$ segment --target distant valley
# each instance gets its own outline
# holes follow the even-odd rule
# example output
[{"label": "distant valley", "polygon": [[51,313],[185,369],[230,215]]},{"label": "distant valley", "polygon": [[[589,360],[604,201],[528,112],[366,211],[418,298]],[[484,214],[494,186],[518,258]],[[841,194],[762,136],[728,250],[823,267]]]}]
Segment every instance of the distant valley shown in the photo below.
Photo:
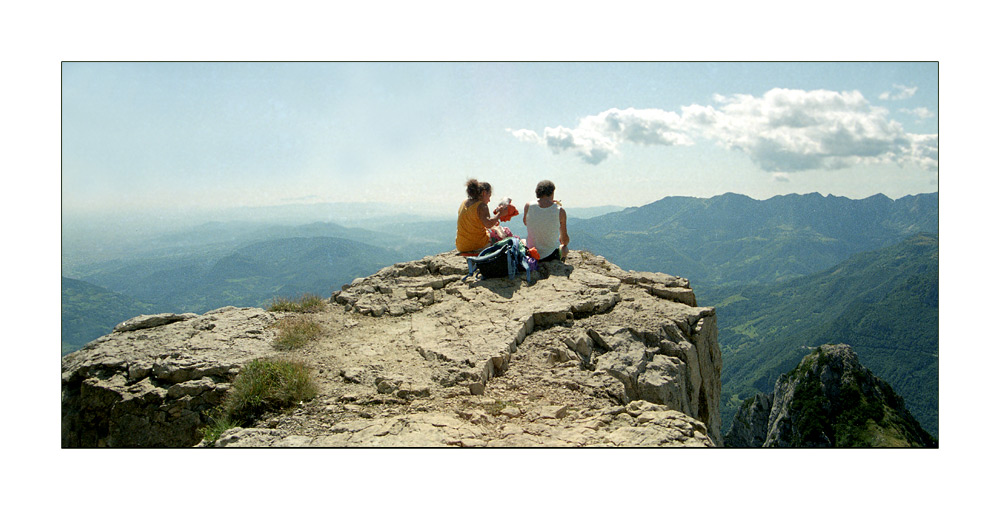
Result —
[{"label": "distant valley", "polygon": [[[658,271],[690,279],[700,305],[717,307],[723,360],[723,420],[726,427],[742,400],[757,391],[769,391],[778,375],[793,368],[807,348],[828,342],[850,344],[866,366],[896,389],[925,429],[937,435],[937,259],[938,197],[936,193],[892,199],[879,195],[860,200],[814,194],[778,196],[764,201],[730,193],[710,198],[668,197],[644,206],[602,213],[597,209],[570,216],[571,248],[599,253],[626,270]],[[117,323],[142,313],[203,312],[223,306],[264,306],[275,297],[296,297],[306,292],[326,296],[357,277],[366,276],[386,266],[454,249],[454,219],[438,220],[397,215],[392,218],[367,218],[364,228],[322,221],[292,225],[252,221],[213,222],[133,243],[128,249],[107,250],[109,257],[63,244],[63,354],[106,333]],[[505,226],[524,237],[524,225],[517,216]]]},{"label": "distant valley", "polygon": [[63,277],[61,285],[62,289],[61,325],[62,335],[62,344],[61,349],[63,355],[79,349],[87,343],[110,332],[113,326],[124,320],[138,315],[157,312],[156,305],[141,302],[131,297],[113,292],[101,287],[82,281]]},{"label": "distant valley", "polygon": [[449,250],[454,242],[440,240],[444,227],[432,221],[427,228],[410,226],[397,229],[391,225],[382,232],[322,223],[288,226],[248,222],[213,222],[184,231],[157,237],[113,258],[96,261],[90,258],[64,260],[62,295],[63,353],[78,349],[84,344],[110,332],[117,323],[143,313],[201,313],[225,306],[245,306],[264,307],[276,298],[296,298],[306,293],[327,296],[355,278],[371,274],[385,266]]}]

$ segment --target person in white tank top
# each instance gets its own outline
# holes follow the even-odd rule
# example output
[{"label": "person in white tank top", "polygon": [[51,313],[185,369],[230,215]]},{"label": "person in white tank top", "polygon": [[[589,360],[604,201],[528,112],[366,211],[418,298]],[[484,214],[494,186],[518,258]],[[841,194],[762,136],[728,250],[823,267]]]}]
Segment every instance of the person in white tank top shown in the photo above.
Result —
[{"label": "person in white tank top", "polygon": [[564,260],[568,252],[569,237],[566,226],[566,213],[559,203],[554,200],[555,185],[550,180],[542,180],[536,187],[535,191],[537,199],[537,204],[525,204],[523,220],[528,232],[526,244],[528,248],[535,248],[541,261],[556,260]]}]

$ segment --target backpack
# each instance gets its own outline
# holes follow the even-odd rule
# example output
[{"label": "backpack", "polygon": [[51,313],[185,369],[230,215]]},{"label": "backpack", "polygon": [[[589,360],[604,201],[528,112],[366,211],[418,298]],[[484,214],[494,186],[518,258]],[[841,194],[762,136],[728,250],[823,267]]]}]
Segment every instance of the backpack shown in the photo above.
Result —
[{"label": "backpack", "polygon": [[481,251],[477,256],[467,258],[469,273],[461,279],[463,281],[477,273],[479,279],[507,277],[513,281],[519,271],[526,271],[528,283],[530,283],[530,275],[529,262],[518,237],[510,237],[497,242]]}]

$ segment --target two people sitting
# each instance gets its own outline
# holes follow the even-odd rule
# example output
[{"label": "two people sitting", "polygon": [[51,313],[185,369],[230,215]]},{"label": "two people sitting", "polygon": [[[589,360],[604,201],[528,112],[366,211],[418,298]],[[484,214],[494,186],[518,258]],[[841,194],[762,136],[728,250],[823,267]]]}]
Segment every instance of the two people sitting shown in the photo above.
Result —
[{"label": "two people sitting", "polygon": [[[566,213],[559,202],[554,200],[555,184],[548,180],[542,180],[536,187],[535,192],[537,199],[536,203],[526,203],[524,209],[523,220],[528,232],[526,243],[528,250],[534,248],[538,254],[540,261],[564,260],[568,252],[569,238],[566,225],[567,219]],[[488,205],[492,195],[492,186],[488,183],[471,179],[465,184],[468,198],[460,205],[457,226],[456,247],[460,253],[477,253],[492,243],[488,230],[499,224],[501,217],[506,217],[507,206],[503,205],[494,210],[491,217]]]}]

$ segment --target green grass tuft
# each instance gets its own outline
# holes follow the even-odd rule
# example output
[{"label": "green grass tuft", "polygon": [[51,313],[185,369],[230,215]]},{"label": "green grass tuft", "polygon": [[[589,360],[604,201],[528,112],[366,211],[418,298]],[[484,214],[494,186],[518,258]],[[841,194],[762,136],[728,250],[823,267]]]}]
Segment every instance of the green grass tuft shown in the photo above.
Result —
[{"label": "green grass tuft", "polygon": [[293,317],[280,320],[273,326],[278,329],[278,334],[274,342],[275,349],[283,350],[292,350],[303,346],[319,337],[321,332],[321,328],[319,324],[313,321],[303,317]]},{"label": "green grass tuft", "polygon": [[292,300],[281,297],[274,298],[268,308],[269,311],[276,312],[316,313],[320,311],[324,308],[325,304],[324,300],[318,296],[313,294],[305,294],[296,300]]},{"label": "green grass tuft", "polygon": [[236,422],[247,424],[269,411],[275,411],[292,406],[301,401],[309,400],[316,395],[317,389],[311,378],[309,368],[300,362],[278,359],[256,359],[245,365],[234,381],[223,404],[224,414]]},{"label": "green grass tuft", "polygon": [[228,417],[222,409],[218,409],[214,416],[210,416],[211,423],[202,429],[203,438],[208,444],[213,445],[222,435],[226,431],[237,426],[235,422]]},{"label": "green grass tuft", "polygon": [[211,423],[201,429],[206,443],[213,444],[227,430],[234,427],[250,425],[265,413],[277,411],[294,406],[300,402],[309,400],[316,396],[318,390],[311,377],[310,369],[301,362],[271,358],[260,358],[247,363],[234,380],[220,407],[210,417]]}]

